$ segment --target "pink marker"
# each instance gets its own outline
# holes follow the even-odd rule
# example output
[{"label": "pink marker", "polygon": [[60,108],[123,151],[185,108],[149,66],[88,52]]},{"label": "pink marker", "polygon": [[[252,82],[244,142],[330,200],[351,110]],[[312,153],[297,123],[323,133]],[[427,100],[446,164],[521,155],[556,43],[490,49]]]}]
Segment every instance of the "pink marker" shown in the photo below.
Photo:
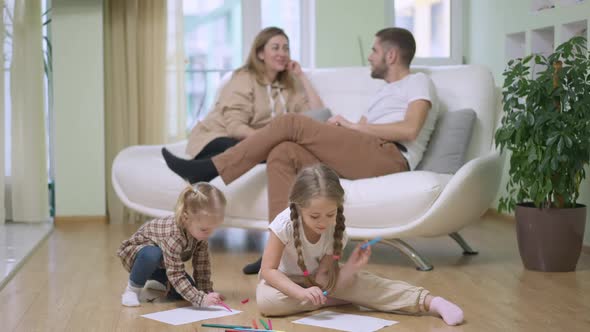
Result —
[{"label": "pink marker", "polygon": [[232,312],[232,311],[229,306],[228,306],[222,301],[220,301],[220,304],[229,311]]}]

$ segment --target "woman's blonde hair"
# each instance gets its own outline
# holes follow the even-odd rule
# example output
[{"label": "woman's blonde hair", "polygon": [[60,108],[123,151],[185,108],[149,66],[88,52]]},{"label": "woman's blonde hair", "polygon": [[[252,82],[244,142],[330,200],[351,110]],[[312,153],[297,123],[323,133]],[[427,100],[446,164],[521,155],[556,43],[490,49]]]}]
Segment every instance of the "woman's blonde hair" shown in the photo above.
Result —
[{"label": "woman's blonde hair", "polygon": [[[336,226],[334,232],[333,251],[333,255],[339,258],[341,256],[343,247],[342,241],[345,228],[345,218],[343,214],[344,190],[340,183],[338,174],[333,170],[325,165],[321,164],[305,168],[299,173],[292,187],[289,198],[291,215],[290,216],[293,223],[294,235],[294,244],[297,252],[298,258],[297,264],[304,273],[307,283],[311,286],[319,286],[307,271],[303,256],[299,226],[301,221],[299,209],[303,207],[307,207],[312,199],[321,197],[332,200],[337,204]],[[324,289],[329,292],[335,287],[339,272],[338,259],[334,259],[329,271],[329,280]]]},{"label": "woman's blonde hair", "polygon": [[[284,36],[289,42],[289,38],[283,30],[277,27],[267,27],[258,33],[251,47],[245,64],[236,71],[246,70],[254,73],[259,84],[265,85],[265,66],[263,61],[259,59],[258,55],[264,48],[270,39],[279,35]],[[286,70],[278,73],[277,78],[278,82],[285,86],[286,89],[290,89],[294,87],[294,80],[291,74]]]},{"label": "woman's blonde hair", "polygon": [[178,226],[182,228],[182,216],[184,212],[189,212],[193,213],[202,212],[223,216],[226,204],[226,199],[223,193],[216,187],[206,182],[200,182],[193,184],[187,184],[186,188],[181,193],[178,198],[175,209],[175,220]]}]

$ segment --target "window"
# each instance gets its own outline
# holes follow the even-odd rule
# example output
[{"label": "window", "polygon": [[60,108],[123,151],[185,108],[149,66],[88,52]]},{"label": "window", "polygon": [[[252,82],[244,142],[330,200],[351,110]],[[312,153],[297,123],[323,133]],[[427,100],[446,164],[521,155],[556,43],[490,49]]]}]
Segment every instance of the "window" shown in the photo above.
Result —
[{"label": "window", "polygon": [[290,51],[291,58],[301,61],[301,13],[301,0],[283,0],[279,1],[273,0],[261,0],[261,27],[277,26],[283,29],[289,37]]},{"label": "window", "polygon": [[422,65],[453,64],[460,64],[462,61],[461,26],[462,0],[393,0],[392,20],[392,25],[410,30],[414,35],[417,44],[416,55],[415,59],[412,63]]},{"label": "window", "polygon": [[187,116],[187,130],[191,129],[197,121],[203,119],[212,105],[216,89],[224,74],[238,67],[242,61],[242,48],[240,32],[241,20],[241,1],[231,0],[183,0],[184,24],[184,45],[186,61],[185,80],[185,85]]}]

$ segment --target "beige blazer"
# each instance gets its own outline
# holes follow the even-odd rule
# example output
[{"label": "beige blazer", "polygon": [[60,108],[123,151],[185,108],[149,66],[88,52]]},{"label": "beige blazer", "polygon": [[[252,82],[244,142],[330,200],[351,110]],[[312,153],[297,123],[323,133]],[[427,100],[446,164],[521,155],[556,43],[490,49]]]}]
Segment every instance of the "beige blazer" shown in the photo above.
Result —
[{"label": "beige blazer", "polygon": [[[245,70],[241,70],[233,73],[232,78],[222,89],[213,110],[200,122],[192,129],[187,144],[186,153],[193,159],[209,143],[215,138],[224,137],[233,137],[242,125],[255,129],[263,127],[271,121],[272,116],[271,107],[272,103],[268,95],[267,86],[258,83],[253,73]],[[288,112],[297,113],[309,110],[309,102],[300,82],[296,81],[294,89],[287,90],[280,84],[276,82],[271,85],[271,95],[274,101],[275,116]],[[280,91],[286,106],[286,111],[277,92]]]}]

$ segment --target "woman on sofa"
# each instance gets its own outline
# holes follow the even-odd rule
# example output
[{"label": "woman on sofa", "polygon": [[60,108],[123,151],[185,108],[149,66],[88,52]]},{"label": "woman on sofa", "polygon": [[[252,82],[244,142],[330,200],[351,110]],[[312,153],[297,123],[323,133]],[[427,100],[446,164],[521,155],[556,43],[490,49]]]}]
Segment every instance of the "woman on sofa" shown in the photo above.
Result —
[{"label": "woman on sofa", "polygon": [[230,80],[221,91],[213,111],[209,113],[205,119],[197,124],[191,131],[187,144],[186,153],[194,159],[209,158],[218,154],[233,146],[269,123],[274,116],[286,113],[296,113],[323,108],[323,103],[315,90],[297,62],[290,59],[289,42],[288,36],[282,29],[275,27],[269,27],[264,29],[257,35],[251,48],[245,64],[234,72]]}]

